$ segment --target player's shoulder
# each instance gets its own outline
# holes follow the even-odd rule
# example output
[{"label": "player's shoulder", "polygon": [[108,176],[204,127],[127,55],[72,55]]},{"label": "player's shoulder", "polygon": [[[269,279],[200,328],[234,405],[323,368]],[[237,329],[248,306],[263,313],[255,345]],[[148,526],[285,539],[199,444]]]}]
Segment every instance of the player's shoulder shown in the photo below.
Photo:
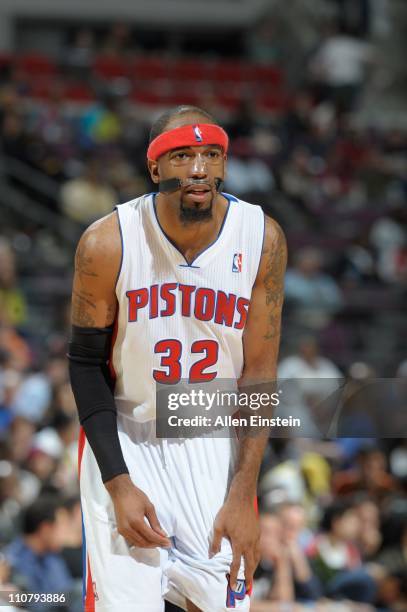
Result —
[{"label": "player's shoulder", "polygon": [[262,255],[270,251],[270,249],[275,250],[275,248],[279,249],[283,252],[285,252],[287,248],[284,232],[278,222],[268,214],[266,214],[260,205],[251,203],[230,194],[225,194],[225,196],[232,201],[236,202],[237,206],[242,212],[262,220],[264,227],[264,237]]},{"label": "player's shoulder", "polygon": [[259,205],[251,203],[240,198],[234,195],[224,192],[223,195],[232,203],[237,204],[236,208],[239,210],[250,213],[257,214],[262,211],[261,207]]},{"label": "player's shoulder", "polygon": [[281,278],[284,276],[287,263],[287,246],[284,232],[276,220],[265,214],[264,217],[265,222],[263,244],[260,263],[256,283],[261,283],[270,277],[270,275]]},{"label": "player's shoulder", "polygon": [[281,227],[277,221],[266,213],[264,213],[264,221],[265,225],[264,229],[264,233],[263,254],[271,251],[280,250],[285,253],[287,249],[286,239],[283,231]]},{"label": "player's shoulder", "polygon": [[110,261],[111,258],[120,257],[122,247],[120,229],[117,211],[114,211],[92,223],[83,233],[78,244],[77,251],[81,250],[86,252],[89,257],[96,257],[100,260]]}]

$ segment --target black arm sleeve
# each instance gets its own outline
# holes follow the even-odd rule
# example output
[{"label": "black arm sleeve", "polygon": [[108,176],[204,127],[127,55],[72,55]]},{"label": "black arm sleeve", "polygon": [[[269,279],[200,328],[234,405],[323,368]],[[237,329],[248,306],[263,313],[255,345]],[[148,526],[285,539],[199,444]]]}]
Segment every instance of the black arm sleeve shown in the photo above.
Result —
[{"label": "black arm sleeve", "polygon": [[72,325],[72,334],[68,353],[71,384],[78,411],[79,419],[98,464],[103,482],[107,481],[120,474],[128,472],[120,444],[117,428],[117,415],[113,392],[114,384],[109,374],[108,365],[112,332],[112,327],[104,328],[84,328]]}]

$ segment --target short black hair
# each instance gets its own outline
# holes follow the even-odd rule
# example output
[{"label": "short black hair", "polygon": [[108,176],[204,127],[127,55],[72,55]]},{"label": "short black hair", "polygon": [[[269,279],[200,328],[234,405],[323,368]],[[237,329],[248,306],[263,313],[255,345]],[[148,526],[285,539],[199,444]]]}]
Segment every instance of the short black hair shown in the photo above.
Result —
[{"label": "short black hair", "polygon": [[218,122],[214,119],[212,115],[203,109],[192,105],[181,105],[169,109],[161,115],[158,118],[153,124],[150,131],[149,142],[151,143],[154,139],[165,131],[168,124],[175,116],[186,114],[195,114],[200,115],[210,122],[218,126]]},{"label": "short black hair", "polygon": [[59,507],[61,507],[61,501],[58,496],[52,495],[43,495],[32,503],[23,511],[21,525],[23,534],[28,535],[36,533],[43,522],[54,522],[56,518],[56,512]]},{"label": "short black hair", "polygon": [[324,509],[323,515],[320,523],[320,527],[322,531],[327,532],[331,530],[334,522],[339,518],[340,518],[347,512],[355,507],[353,502],[347,498],[342,499],[337,499]]},{"label": "short black hair", "polygon": [[73,495],[75,494],[62,498],[61,503],[62,507],[68,511],[68,512],[72,512],[76,508],[79,503],[80,505],[80,499],[79,495]]}]

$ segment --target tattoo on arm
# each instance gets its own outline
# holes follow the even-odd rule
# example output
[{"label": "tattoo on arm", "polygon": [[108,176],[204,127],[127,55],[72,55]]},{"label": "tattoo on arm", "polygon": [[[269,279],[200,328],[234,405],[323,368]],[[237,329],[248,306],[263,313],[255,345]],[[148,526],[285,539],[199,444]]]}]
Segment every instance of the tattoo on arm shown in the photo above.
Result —
[{"label": "tattoo on arm", "polygon": [[96,278],[99,276],[91,269],[92,259],[87,253],[87,249],[86,244],[79,244],[75,259],[75,270],[76,276],[79,282],[79,287],[73,290],[72,299],[72,320],[73,324],[84,327],[90,327],[95,325],[95,319],[96,305],[94,301],[92,293],[86,289],[86,280],[91,277]]},{"label": "tattoo on arm", "polygon": [[84,277],[98,277],[98,274],[97,274],[91,270],[92,258],[87,254],[86,249],[87,248],[85,244],[79,244],[76,255],[75,260],[75,270],[79,278],[81,284],[83,285]]},{"label": "tattoo on arm", "polygon": [[92,296],[86,292],[80,291],[79,292],[74,290],[72,298],[72,322],[76,325],[84,327],[89,327],[95,325],[95,320],[90,309],[96,310],[96,305],[86,296]]},{"label": "tattoo on arm", "polygon": [[96,298],[95,294],[91,291],[94,282],[99,283],[100,275],[91,268],[95,268],[93,259],[89,252],[85,243],[78,246],[75,261],[75,271],[76,279],[72,295],[72,321],[74,325],[85,327],[106,326],[111,325],[114,320],[116,312],[116,303],[107,303]]},{"label": "tattoo on arm", "polygon": [[286,263],[286,244],[284,235],[280,227],[276,226],[276,235],[270,248],[265,249],[263,253],[267,257],[266,272],[263,281],[266,293],[266,304],[268,307],[268,327],[264,339],[269,341],[279,336],[281,311],[284,297],[284,274]]},{"label": "tattoo on arm", "polygon": [[116,310],[117,308],[116,304],[110,304],[107,309],[106,322],[106,326],[111,324],[114,320],[116,314]]}]

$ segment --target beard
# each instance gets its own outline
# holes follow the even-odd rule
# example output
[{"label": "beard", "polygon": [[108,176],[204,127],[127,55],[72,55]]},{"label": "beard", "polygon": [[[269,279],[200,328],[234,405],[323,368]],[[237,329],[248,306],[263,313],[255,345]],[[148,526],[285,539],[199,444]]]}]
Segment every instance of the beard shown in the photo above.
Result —
[{"label": "beard", "polygon": [[196,203],[195,205],[191,206],[186,206],[181,196],[180,204],[179,215],[180,220],[184,225],[188,225],[201,222],[206,222],[210,221],[213,217],[212,210],[214,197],[213,199],[213,195],[210,201],[209,206],[203,209],[199,208],[200,203]]}]

